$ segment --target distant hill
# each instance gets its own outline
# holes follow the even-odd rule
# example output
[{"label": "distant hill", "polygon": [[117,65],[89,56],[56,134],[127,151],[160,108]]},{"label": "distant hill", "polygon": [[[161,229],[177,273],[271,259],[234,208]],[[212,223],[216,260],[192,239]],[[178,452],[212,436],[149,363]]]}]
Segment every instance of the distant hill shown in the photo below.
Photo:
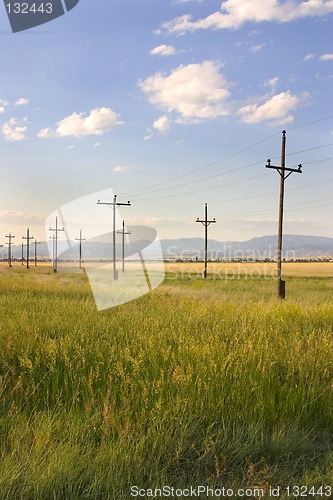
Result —
[{"label": "distant hill", "polygon": [[[258,237],[243,242],[231,241],[220,241],[209,239],[208,244],[208,258],[220,258],[227,259],[244,258],[266,259],[276,258],[277,238],[275,235]],[[293,235],[283,235],[283,256],[287,258],[333,257],[333,238],[313,236]],[[204,238],[181,238],[179,239],[167,239],[161,240],[162,251],[165,258],[173,258],[177,257],[188,258],[202,258],[204,254]],[[112,242],[88,242],[84,243],[84,256],[89,259],[112,259]],[[42,242],[38,246],[37,255],[48,260],[49,256],[46,242]],[[77,242],[73,242],[73,247],[66,257],[70,259],[77,259],[78,251]],[[21,246],[13,245],[12,254],[14,258],[20,259],[22,254]],[[156,256],[156,249],[146,249],[144,253],[152,258]],[[0,249],[0,258],[6,258],[9,250],[5,247]],[[30,258],[34,259],[34,248],[33,243],[30,248]],[[117,243],[117,255],[121,256],[121,245]],[[138,245],[143,249],[148,242],[143,241]]]},{"label": "distant hill", "polygon": [[[242,242],[228,241],[223,242],[215,240],[208,240],[208,253],[210,258],[262,258],[272,258],[276,257],[277,247],[277,236],[263,236],[250,239]],[[283,256],[289,258],[295,258],[327,256],[333,256],[333,238],[313,236],[291,235],[284,235],[283,240]],[[204,250],[204,238],[182,238],[173,240],[161,240],[164,257],[172,256],[203,256]]]}]

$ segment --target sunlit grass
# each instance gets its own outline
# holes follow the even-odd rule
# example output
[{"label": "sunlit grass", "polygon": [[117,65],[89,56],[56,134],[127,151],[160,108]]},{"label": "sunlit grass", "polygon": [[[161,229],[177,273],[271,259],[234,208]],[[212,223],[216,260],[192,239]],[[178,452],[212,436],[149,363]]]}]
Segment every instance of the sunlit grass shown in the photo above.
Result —
[{"label": "sunlit grass", "polygon": [[145,488],[162,485],[185,486],[200,484],[219,486],[305,484],[333,484],[332,456],[333,396],[333,331],[332,278],[287,278],[285,302],[275,300],[276,280],[263,278],[215,279],[212,275],[206,282],[170,272],[162,286],[150,294],[130,303],[98,313],[85,275],[55,274],[48,267],[28,270],[17,268],[0,270],[1,349],[0,354],[0,443],[1,447],[0,498],[109,498],[130,499],[130,484]]}]

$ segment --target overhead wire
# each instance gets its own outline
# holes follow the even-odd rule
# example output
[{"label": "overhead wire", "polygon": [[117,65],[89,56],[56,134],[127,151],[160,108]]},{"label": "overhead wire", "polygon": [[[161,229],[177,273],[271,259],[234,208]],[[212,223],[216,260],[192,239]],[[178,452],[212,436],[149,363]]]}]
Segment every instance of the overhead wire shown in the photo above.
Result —
[{"label": "overhead wire", "polygon": [[[185,173],[148,186],[146,188],[142,188],[122,193],[122,197],[123,196],[131,195],[132,197],[139,196],[134,193],[147,194],[151,194],[151,192],[145,193],[147,189],[151,189],[163,185],[164,187],[166,183],[173,182],[198,172],[215,165],[240,154],[253,148],[281,134],[278,132],[244,148],[243,148],[232,153],[231,154]],[[293,130],[328,120],[333,118],[333,115],[325,117],[309,122],[308,122],[288,128],[287,131]],[[172,186],[163,189],[172,189],[180,186]],[[292,154],[299,154],[297,153],[289,153],[288,156]]]}]

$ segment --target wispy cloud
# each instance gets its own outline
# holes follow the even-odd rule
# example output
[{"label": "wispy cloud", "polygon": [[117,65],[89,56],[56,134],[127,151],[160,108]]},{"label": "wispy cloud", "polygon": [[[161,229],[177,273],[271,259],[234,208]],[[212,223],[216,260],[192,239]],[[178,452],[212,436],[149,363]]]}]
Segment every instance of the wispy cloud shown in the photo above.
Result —
[{"label": "wispy cloud", "polygon": [[0,99],[0,114],[3,114],[5,111],[5,109],[8,105],[9,104],[8,101]]},{"label": "wispy cloud", "polygon": [[267,0],[263,1],[253,0],[224,0],[221,5],[221,10],[213,13],[204,18],[193,20],[190,14],[183,15],[163,24],[162,29],[170,33],[179,34],[201,30],[239,29],[244,24],[248,22],[260,23],[265,21],[278,22],[289,22],[298,19],[307,17],[324,16],[333,12],[333,2],[330,0],[307,0],[297,3],[292,0]]},{"label": "wispy cloud", "polygon": [[263,43],[263,44],[251,46],[249,50],[253,53],[257,53],[259,51],[264,47],[265,47],[266,43]]},{"label": "wispy cloud", "polygon": [[320,56],[319,60],[322,61],[328,61],[333,60],[333,53],[328,53],[326,54],[322,54],[324,55]]},{"label": "wispy cloud", "polygon": [[308,54],[304,57],[304,58],[302,62],[307,62],[314,59],[315,55],[314,57],[314,54],[310,54],[312,53]]},{"label": "wispy cloud", "polygon": [[154,48],[150,51],[150,55],[156,56],[162,56],[166,57],[174,55],[177,53],[176,49],[174,46],[168,45],[163,44]]},{"label": "wispy cloud", "polygon": [[29,99],[25,98],[19,98],[19,100],[18,98],[14,104],[14,106],[24,106],[28,104],[29,103]]}]

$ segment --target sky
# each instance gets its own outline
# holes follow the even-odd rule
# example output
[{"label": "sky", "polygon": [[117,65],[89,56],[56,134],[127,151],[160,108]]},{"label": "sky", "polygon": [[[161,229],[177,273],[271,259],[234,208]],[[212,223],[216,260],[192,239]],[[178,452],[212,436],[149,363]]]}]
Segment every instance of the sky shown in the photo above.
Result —
[{"label": "sky", "polygon": [[333,0],[225,0],[121,0],[81,0],[70,12],[46,24],[18,33],[12,33],[4,5],[0,4],[0,169],[0,244],[5,244],[9,232],[15,235],[15,243],[20,244],[28,226],[36,239],[45,241],[45,220],[56,209],[85,196],[109,189],[116,193],[120,202],[131,201],[131,206],[117,209],[127,225],[147,225],[155,228],[161,238],[204,237],[204,227],[195,220],[204,216],[204,204],[208,202],[208,216],[218,222],[209,228],[209,237],[221,241],[242,241],[259,236],[276,234],[279,196],[279,173],[265,168],[268,157],[276,167],[280,164],[282,130],[286,130],[286,166],[293,168],[303,164],[302,174],[293,173],[285,182],[284,233],[332,237],[333,125],[332,93],[333,73],[332,21]]}]

